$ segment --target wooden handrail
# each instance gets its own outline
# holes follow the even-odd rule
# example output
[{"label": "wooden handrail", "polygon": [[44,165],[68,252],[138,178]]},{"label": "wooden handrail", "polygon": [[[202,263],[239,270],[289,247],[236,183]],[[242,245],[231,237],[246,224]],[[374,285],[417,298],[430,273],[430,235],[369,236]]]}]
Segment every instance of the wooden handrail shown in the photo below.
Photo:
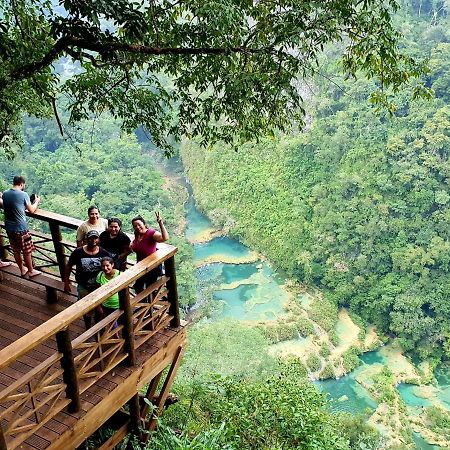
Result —
[{"label": "wooden handrail", "polygon": [[[34,213],[30,213],[26,210],[26,215],[30,217],[44,221],[48,223],[52,222],[56,222],[60,225],[67,228],[76,230],[83,222],[82,220],[67,216],[57,213],[45,210],[38,208]],[[0,209],[3,209],[3,206],[0,206]]]},{"label": "wooden handrail", "polygon": [[176,247],[166,244],[159,244],[160,248],[154,253],[138,263],[109,282],[62,311],[0,351],[0,370],[6,366],[55,334],[67,326],[72,322],[80,318],[115,293],[125,288],[146,273],[152,270],[168,259],[174,256],[177,251]]},{"label": "wooden handrail", "polygon": [[77,229],[83,222],[83,220],[77,219],[57,213],[45,210],[38,208],[34,213],[30,213],[26,212],[27,216],[44,221],[49,223],[53,222],[57,222],[61,226],[71,229]]}]

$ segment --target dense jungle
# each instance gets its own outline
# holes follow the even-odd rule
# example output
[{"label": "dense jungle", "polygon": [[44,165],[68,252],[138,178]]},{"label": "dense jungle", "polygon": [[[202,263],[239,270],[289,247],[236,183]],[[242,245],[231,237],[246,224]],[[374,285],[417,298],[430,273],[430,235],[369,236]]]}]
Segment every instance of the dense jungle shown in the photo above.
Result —
[{"label": "dense jungle", "polygon": [[[407,90],[397,92],[389,109],[368,101],[377,82],[343,76],[339,61],[342,50],[339,45],[324,49],[318,74],[301,82],[306,113],[305,128],[250,141],[238,147],[220,142],[208,147],[201,140],[184,138],[168,160],[141,128],[130,134],[120,132],[120,121],[105,113],[66,129],[62,137],[55,120],[24,117],[22,144],[14,149],[14,159],[0,158],[0,188],[7,189],[14,174],[22,173],[27,178],[27,191],[40,193],[43,209],[83,219],[90,204],[98,204],[102,215],[120,217],[130,233],[130,220],[138,213],[153,220],[153,211],[160,211],[171,234],[170,243],[177,246],[177,275],[181,305],[189,323],[189,347],[173,389],[180,401],[167,410],[148,449],[332,449],[450,449],[450,14],[449,1],[415,0],[402,3],[393,20],[401,35],[401,46],[409,55],[427,62],[425,85],[433,91],[432,99],[413,99]],[[229,312],[230,294],[240,288],[240,313]],[[61,123],[69,122],[64,97],[58,98]],[[62,59],[56,68],[62,77],[75,68]],[[223,245],[208,252],[206,245]],[[235,274],[224,281],[224,272]],[[350,399],[356,406],[344,407]]]}]

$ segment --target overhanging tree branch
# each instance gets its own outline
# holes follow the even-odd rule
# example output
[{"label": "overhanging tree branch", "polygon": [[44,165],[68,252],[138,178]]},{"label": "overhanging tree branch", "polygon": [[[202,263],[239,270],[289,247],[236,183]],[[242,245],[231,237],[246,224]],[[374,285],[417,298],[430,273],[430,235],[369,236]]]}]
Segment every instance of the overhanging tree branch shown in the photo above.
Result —
[{"label": "overhanging tree branch", "polygon": [[272,53],[273,47],[265,47],[257,49],[244,46],[230,47],[199,47],[195,48],[177,47],[153,47],[137,44],[131,44],[119,42],[107,42],[95,41],[71,36],[67,36],[59,39],[55,44],[40,61],[36,61],[17,68],[11,72],[9,79],[4,82],[2,88],[16,82],[27,78],[36,73],[53,62],[65,52],[74,57],[78,54],[80,58],[84,54],[77,53],[74,48],[86,50],[105,55],[118,52],[153,56],[168,55],[227,55],[235,53],[249,54],[266,53]]},{"label": "overhanging tree branch", "polygon": [[57,41],[54,45],[41,60],[21,66],[12,71],[9,77],[1,82],[0,87],[2,89],[15,82],[25,79],[38,72],[42,69],[50,65],[54,60],[58,58],[63,51],[67,48],[68,44],[68,37],[63,37]]},{"label": "overhanging tree branch", "polygon": [[[185,134],[202,137],[202,143],[246,141],[277,130],[288,131],[293,124],[301,124],[304,112],[298,79],[311,77],[319,71],[319,54],[328,46],[343,41],[342,60],[345,73],[353,76],[362,73],[386,85],[395,93],[413,77],[419,77],[424,71],[412,58],[402,54],[398,45],[399,36],[392,24],[390,12],[396,9],[396,0],[340,0],[312,2],[231,2],[227,0],[208,2],[172,1],[129,2],[122,0],[63,1],[65,12],[52,8],[53,3],[28,0],[7,0],[2,3],[6,9],[0,23],[0,99],[9,108],[0,108],[0,128],[5,138],[0,143],[0,149],[19,141],[21,117],[25,114],[48,118],[52,104],[42,90],[52,96],[69,95],[70,124],[89,119],[100,111],[108,110],[122,122],[122,129],[128,133],[141,126],[148,130],[155,145],[166,150],[173,148],[172,139],[178,140]],[[82,65],[82,71],[58,64],[63,56]],[[377,104],[389,105],[389,91],[384,91],[372,100]],[[125,75],[128,79],[112,89],[104,89]],[[148,88],[126,89],[140,79]]]}]

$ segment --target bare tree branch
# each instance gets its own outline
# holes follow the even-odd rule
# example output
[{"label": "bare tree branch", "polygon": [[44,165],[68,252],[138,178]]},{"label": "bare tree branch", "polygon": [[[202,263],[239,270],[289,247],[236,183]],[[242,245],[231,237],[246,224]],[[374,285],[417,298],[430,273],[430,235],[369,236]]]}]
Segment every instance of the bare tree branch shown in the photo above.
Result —
[{"label": "bare tree branch", "polygon": [[63,52],[67,52],[73,57],[79,55],[79,58],[86,55],[85,53],[80,53],[73,50],[73,47],[96,52],[102,55],[118,52],[147,55],[223,55],[237,53],[269,53],[274,49],[267,47],[256,49],[243,46],[233,47],[201,47],[195,48],[173,47],[158,48],[137,44],[130,44],[119,42],[106,42],[94,41],[82,38],[65,36],[59,39],[41,60],[19,67],[10,74],[9,79],[5,80],[0,85],[0,89],[15,82],[20,81],[29,77],[50,64],[60,56]]},{"label": "bare tree branch", "polygon": [[53,96],[51,99],[51,102],[55,118],[57,122],[58,126],[61,136],[65,137],[64,136],[64,130],[58,113],[56,104],[56,100]]}]

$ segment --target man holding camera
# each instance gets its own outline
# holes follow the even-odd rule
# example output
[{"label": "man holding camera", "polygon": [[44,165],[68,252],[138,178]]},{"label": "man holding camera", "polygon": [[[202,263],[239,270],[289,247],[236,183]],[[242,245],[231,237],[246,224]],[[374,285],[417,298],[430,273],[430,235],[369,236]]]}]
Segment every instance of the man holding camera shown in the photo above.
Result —
[{"label": "man holding camera", "polygon": [[3,193],[1,200],[3,204],[5,220],[5,227],[14,256],[16,262],[21,272],[22,277],[26,276],[33,277],[39,275],[41,272],[33,268],[32,253],[35,249],[31,236],[29,232],[25,212],[34,213],[38,207],[40,200],[39,196],[35,196],[32,203],[29,196],[25,191],[25,179],[21,176],[15,176],[13,180],[13,187]]}]

